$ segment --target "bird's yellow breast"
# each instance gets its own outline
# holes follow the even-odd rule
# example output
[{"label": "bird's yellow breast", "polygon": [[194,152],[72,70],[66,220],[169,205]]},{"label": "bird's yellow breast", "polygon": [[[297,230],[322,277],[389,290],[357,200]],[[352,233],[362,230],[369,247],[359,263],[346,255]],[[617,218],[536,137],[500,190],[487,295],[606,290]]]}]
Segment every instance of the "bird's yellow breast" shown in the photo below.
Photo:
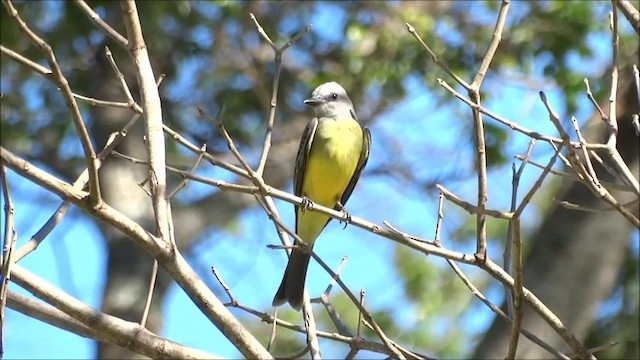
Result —
[{"label": "bird's yellow breast", "polygon": [[363,134],[360,125],[354,120],[335,120],[324,118],[319,122],[308,157],[302,190],[304,195],[314,202],[332,208],[341,197],[355,172],[363,146]]},{"label": "bird's yellow breast", "polygon": [[[302,194],[314,203],[327,207],[333,208],[340,199],[354,174],[362,151],[363,143],[363,130],[355,120],[337,120],[324,118],[320,119],[307,160],[302,187]],[[328,221],[328,217],[322,214],[308,211],[298,208],[297,213],[298,222],[297,227],[298,234],[309,244],[313,243]]]}]

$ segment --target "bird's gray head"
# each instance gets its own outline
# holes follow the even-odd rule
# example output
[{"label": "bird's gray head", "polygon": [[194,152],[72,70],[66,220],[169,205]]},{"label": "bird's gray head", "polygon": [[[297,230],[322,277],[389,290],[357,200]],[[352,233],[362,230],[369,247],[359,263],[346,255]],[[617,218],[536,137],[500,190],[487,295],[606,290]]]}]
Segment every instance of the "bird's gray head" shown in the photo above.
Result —
[{"label": "bird's gray head", "polygon": [[346,117],[350,117],[357,120],[353,105],[344,88],[339,84],[335,82],[327,82],[319,86],[313,91],[310,99],[304,100],[304,103],[313,107],[314,113],[316,117],[337,117],[341,118]]}]

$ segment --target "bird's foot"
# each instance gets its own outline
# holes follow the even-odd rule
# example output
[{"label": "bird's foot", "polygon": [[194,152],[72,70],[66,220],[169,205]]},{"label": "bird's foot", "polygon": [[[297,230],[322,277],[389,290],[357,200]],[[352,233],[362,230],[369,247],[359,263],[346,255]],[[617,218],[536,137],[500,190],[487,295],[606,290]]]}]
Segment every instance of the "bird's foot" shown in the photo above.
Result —
[{"label": "bird's foot", "polygon": [[351,215],[348,212],[345,206],[338,202],[336,208],[344,214],[344,220],[342,219],[341,218],[340,223],[343,223],[344,221],[344,225],[343,229],[344,229],[348,226],[347,225],[351,223],[352,219]]},{"label": "bird's foot", "polygon": [[313,207],[313,203],[310,199],[305,196],[302,197],[302,202],[301,209],[303,213],[308,209],[312,208]]}]

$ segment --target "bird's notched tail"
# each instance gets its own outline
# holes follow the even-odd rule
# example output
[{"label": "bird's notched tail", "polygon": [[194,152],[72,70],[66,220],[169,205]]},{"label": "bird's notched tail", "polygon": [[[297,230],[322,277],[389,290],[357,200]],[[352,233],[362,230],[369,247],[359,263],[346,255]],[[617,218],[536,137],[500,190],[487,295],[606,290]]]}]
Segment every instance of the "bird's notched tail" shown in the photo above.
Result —
[{"label": "bird's notched tail", "polygon": [[296,310],[300,310],[302,306],[303,301],[305,280],[310,259],[310,254],[301,252],[301,250],[293,249],[281,283],[272,303],[272,306],[278,306],[287,302]]}]

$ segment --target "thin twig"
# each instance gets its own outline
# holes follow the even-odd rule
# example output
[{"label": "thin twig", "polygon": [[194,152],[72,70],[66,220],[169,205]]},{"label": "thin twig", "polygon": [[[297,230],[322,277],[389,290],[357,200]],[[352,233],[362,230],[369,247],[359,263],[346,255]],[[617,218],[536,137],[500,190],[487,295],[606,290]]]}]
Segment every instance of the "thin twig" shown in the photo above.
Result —
[{"label": "thin twig", "polygon": [[[194,173],[197,168],[202,160],[206,151],[207,147],[205,143],[203,145],[200,150],[201,150],[200,154],[199,154],[190,171],[192,173]],[[183,188],[188,184],[188,180],[187,178],[183,178],[183,179],[173,190],[169,192],[168,198],[171,199]]]},{"label": "thin twig", "polygon": [[[338,333],[345,336],[353,336],[346,326],[333,306],[329,298],[329,294],[336,282],[337,281],[332,277],[327,288],[319,298],[311,299],[311,303],[315,303],[320,302],[324,307],[327,314],[336,328]],[[347,260],[347,256],[343,256],[336,270],[336,276],[339,276],[345,265]]]},{"label": "thin twig", "polygon": [[535,182],[534,184],[524,197],[515,211],[514,217],[520,217],[525,208],[529,203],[532,198],[542,185],[543,181],[551,170],[560,154],[560,152],[562,145],[556,148],[554,144],[555,152],[548,163],[544,168],[543,171]]},{"label": "thin twig", "polygon": [[501,5],[494,29],[492,39],[482,60],[479,68],[468,90],[478,91],[479,90],[484,79],[502,38],[503,30],[505,26],[507,14],[510,6],[510,0],[502,0]]},{"label": "thin twig", "polygon": [[[485,259],[487,250],[486,217],[482,212],[485,208],[488,200],[487,185],[487,163],[484,124],[482,113],[476,109],[472,109],[474,135],[475,155],[477,174],[477,206],[480,211],[476,215],[476,252],[475,256],[481,259]],[[479,106],[481,105],[480,90],[483,81],[501,40],[506,18],[510,5],[510,0],[503,0],[499,12],[494,29],[492,39],[482,60],[479,68],[468,90],[469,96],[471,101]]]},{"label": "thin twig", "polygon": [[441,245],[441,232],[442,224],[444,216],[443,210],[444,198],[444,194],[440,190],[439,194],[438,205],[437,216],[437,220],[435,228],[434,243],[437,247]]},{"label": "thin twig", "polygon": [[112,101],[101,100],[73,93],[74,98],[87,103],[88,105],[93,106],[109,107],[118,108],[131,108],[131,105],[129,103]]},{"label": "thin twig", "polygon": [[311,25],[307,25],[300,31],[292,37],[281,47],[276,47],[264,29],[259,23],[253,13],[250,13],[250,16],[257,28],[259,33],[271,47],[274,52],[275,71],[270,102],[270,109],[261,153],[256,172],[261,177],[263,173],[266,165],[266,162],[271,145],[271,139],[274,125],[277,106],[277,98],[282,67],[282,57],[285,51],[290,47],[305,34],[311,30]]},{"label": "thin twig", "polygon": [[427,244],[434,245],[432,246],[437,246],[436,240],[432,241],[414,236],[400,230],[398,228],[393,226],[390,222],[385,220],[383,223],[391,232],[402,237],[402,238]]},{"label": "thin twig", "polygon": [[618,75],[618,49],[619,45],[617,12],[615,6],[615,1],[612,1],[613,10],[610,14],[612,39],[612,59],[611,82],[611,86],[609,100],[609,116],[602,119],[607,123],[609,130],[609,135],[606,143],[612,149],[616,147],[618,131],[616,99],[617,99]]},{"label": "thin twig", "polygon": [[296,359],[301,359],[304,355],[308,353],[309,351],[310,350],[308,345],[306,345],[301,351],[287,358]]},{"label": "thin twig", "polygon": [[[358,315],[358,319],[356,335],[357,337],[361,337],[361,330],[362,318],[362,314],[359,310]],[[363,308],[364,306],[365,289],[361,289],[360,294],[360,304]]]},{"label": "thin twig", "polygon": [[420,44],[423,48],[429,54],[431,58],[434,63],[442,68],[449,76],[466,89],[470,89],[470,85],[465,81],[457,75],[443,62],[440,59],[430,48],[417,33],[414,27],[410,23],[405,23],[408,31]]},{"label": "thin twig", "polygon": [[572,115],[571,121],[575,131],[577,137],[579,141],[583,146],[581,146],[582,153],[587,170],[588,180],[594,183],[598,187],[602,186],[596,174],[591,161],[591,157],[589,155],[589,151],[585,148],[586,141],[582,135],[579,125],[576,118]]},{"label": "thin twig", "polygon": [[502,219],[509,220],[513,217],[513,213],[496,210],[486,209],[482,209],[461,199],[441,185],[437,183],[436,187],[445,197],[448,200],[452,202],[457,205],[471,214],[482,214],[490,216],[498,219]]},{"label": "thin twig", "polygon": [[[617,211],[616,209],[608,207],[609,208],[600,208],[588,207],[576,204],[566,201],[559,201],[558,204],[568,209],[587,212],[604,214],[609,213],[613,211]],[[640,199],[634,199],[623,205],[622,206],[628,209],[632,209],[635,205],[636,207],[640,201]]]},{"label": "thin twig", "polygon": [[586,92],[587,96],[600,115],[603,119],[607,117],[597,101],[595,99],[591,90],[590,83],[589,85],[589,80],[586,78],[584,78],[585,88],[586,86]]},{"label": "thin twig", "polygon": [[350,360],[354,359],[357,354],[359,351],[360,350],[356,347],[354,346],[351,346],[350,350],[345,357],[345,360]]},{"label": "thin twig", "polygon": [[152,300],[158,272],[158,263],[157,259],[154,259],[150,278],[148,288],[147,295],[140,322],[140,326],[144,328],[146,324],[150,310]]},{"label": "thin twig", "polygon": [[[505,118],[482,107],[481,105],[475,104],[470,100],[454,89],[442,79],[437,79],[437,81],[440,85],[466,104],[468,106],[479,111],[513,130],[521,133],[531,138],[535,138],[537,140],[558,144],[564,143],[562,139],[541,134],[532,130],[523,127],[516,123]],[[588,149],[607,149],[606,144],[588,144]],[[571,146],[577,148],[581,145],[577,142],[571,142]]]},{"label": "thin twig", "polygon": [[1,273],[0,288],[0,359],[4,354],[5,313],[8,291],[8,286],[11,275],[12,255],[16,240],[17,234],[14,224],[14,210],[7,178],[6,169],[4,165],[0,164],[0,181],[5,205],[4,208],[4,214],[5,220],[3,242],[0,269]]},{"label": "thin twig", "polygon": [[607,151],[614,163],[625,179],[636,191],[640,196],[640,184],[632,171],[628,167],[616,148],[618,131],[617,112],[617,96],[619,72],[618,67],[619,47],[618,24],[618,19],[616,7],[616,1],[612,0],[612,10],[610,13],[610,25],[612,36],[612,55],[611,86],[609,100],[609,113],[608,118],[603,118],[609,129],[608,138],[606,143],[608,147]]},{"label": "thin twig", "polygon": [[[209,153],[202,154],[206,160],[214,166],[221,168],[237,175],[245,178],[249,178],[247,172],[239,167],[224,161],[220,160],[214,156]],[[164,132],[168,134],[172,138],[187,149],[199,156],[201,153],[201,148],[195,145],[181,135],[177,132],[169,127],[163,123],[163,128]]]},{"label": "thin twig", "polygon": [[[517,196],[520,179],[526,165],[530,159],[531,153],[535,144],[536,140],[532,138],[529,143],[525,156],[517,171],[516,172],[515,164],[512,164],[512,189],[510,210],[513,214],[516,209]],[[507,273],[512,274],[511,258],[512,254],[513,232],[513,222],[510,221],[507,230],[507,239],[503,256],[503,268]],[[513,318],[513,299],[508,288],[505,287],[505,297],[509,316]]]},{"label": "thin twig", "polygon": [[[271,352],[273,350],[271,350],[275,342],[277,333],[277,321],[273,321],[271,328],[270,333],[269,341],[267,345],[267,351]],[[276,307],[274,310],[274,316],[273,314],[274,319],[277,319],[278,308]]]},{"label": "thin twig", "polygon": [[[112,53],[109,47],[105,46],[105,55],[113,70],[120,84],[122,90],[126,97],[128,101],[128,105],[134,112],[139,113],[143,113],[142,109],[134,100],[128,85],[125,78],[123,74],[120,70],[116,63]],[[155,88],[157,89],[157,85]]]},{"label": "thin twig", "polygon": [[[550,119],[560,134],[567,149],[572,169],[579,175],[586,179],[589,177],[586,169],[577,155],[574,148],[570,146],[569,136],[563,128],[556,113],[548,103],[545,93],[541,91],[540,93],[540,97],[547,110]],[[585,180],[584,183],[594,195],[608,203],[627,219],[630,223],[636,227],[640,228],[640,220],[632,212],[621,206],[621,205],[606,189],[601,186],[597,186],[591,181]]]},{"label": "thin twig", "polygon": [[[343,256],[335,272],[338,277],[344,268],[347,262],[348,258],[347,256]],[[321,296],[322,297],[323,296],[328,298],[332,289],[336,282],[332,277],[324,292]]]},{"label": "thin twig", "polygon": [[206,113],[203,109],[199,108],[198,109],[200,116],[207,118],[210,122],[214,123],[225,140],[227,147],[235,157],[239,161],[247,175],[246,176],[254,182],[260,182],[260,179],[237,149],[235,145],[233,140],[227,131],[222,120],[213,118]]},{"label": "thin twig", "polygon": [[512,321],[508,348],[507,359],[516,359],[518,342],[521,330],[523,311],[523,300],[524,296],[522,279],[523,277],[522,248],[520,226],[520,221],[519,217],[514,217],[514,219],[510,221],[510,227],[512,228],[513,244],[513,251],[512,255],[513,263],[513,276],[514,280],[513,291],[513,311],[511,315]]},{"label": "thin twig", "polygon": [[49,69],[37,63],[2,45],[0,45],[0,52],[3,54],[8,56],[9,58],[18,63],[24,65],[33,71],[37,73],[46,77],[50,76],[53,73]]},{"label": "thin twig", "polygon": [[38,48],[43,52],[52,71],[51,76],[46,78],[57,85],[68,108],[82,146],[86,163],[89,170],[89,187],[90,199],[92,206],[96,207],[102,203],[102,197],[99,184],[96,155],[87,129],[68,82],[61,70],[50,45],[33,31],[29,27],[20,16],[10,0],[2,0],[10,16],[16,23],[19,29],[27,36],[34,46]]},{"label": "thin twig", "polygon": [[109,25],[105,21],[101,19],[99,14],[94,11],[82,0],[73,0],[80,8],[91,20],[97,27],[103,31],[124,49],[127,49],[129,44],[128,40]]},{"label": "thin twig", "polygon": [[[605,187],[609,189],[627,192],[635,192],[630,186],[622,184],[618,184],[604,181],[601,180],[601,184]],[[565,178],[572,181],[580,182],[582,181],[577,175],[562,171],[551,169],[549,169],[549,173],[558,176]],[[543,165],[531,159],[528,163],[536,167],[541,169],[545,169],[545,165]],[[521,155],[515,155],[514,157],[519,160],[523,159]],[[593,153],[590,154],[593,156]]]},{"label": "thin twig", "polygon": [[229,303],[225,304],[226,305],[234,306],[238,303],[232,293],[229,287],[220,275],[217,270],[214,266],[213,267],[212,265],[211,270],[214,276],[219,283],[223,288],[225,292],[229,298]]}]

